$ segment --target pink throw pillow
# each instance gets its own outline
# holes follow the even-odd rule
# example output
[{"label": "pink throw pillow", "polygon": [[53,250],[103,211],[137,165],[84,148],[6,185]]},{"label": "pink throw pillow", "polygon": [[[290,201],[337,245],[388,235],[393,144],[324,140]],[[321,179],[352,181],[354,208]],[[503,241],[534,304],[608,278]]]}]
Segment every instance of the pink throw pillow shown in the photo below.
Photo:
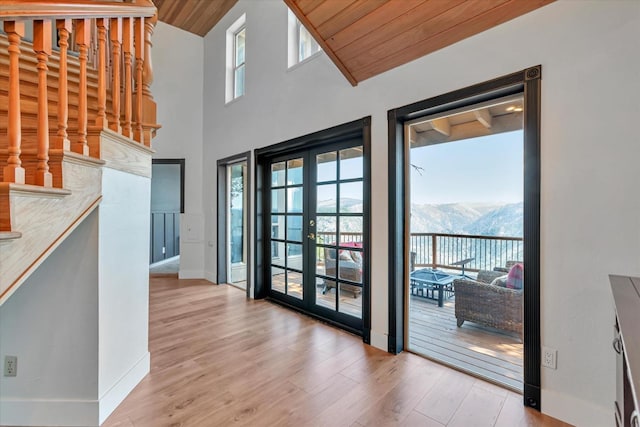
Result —
[{"label": "pink throw pillow", "polygon": [[524,272],[523,271],[523,264],[519,263],[515,263],[511,268],[508,273],[506,283],[506,287],[512,289],[522,289],[523,287]]}]

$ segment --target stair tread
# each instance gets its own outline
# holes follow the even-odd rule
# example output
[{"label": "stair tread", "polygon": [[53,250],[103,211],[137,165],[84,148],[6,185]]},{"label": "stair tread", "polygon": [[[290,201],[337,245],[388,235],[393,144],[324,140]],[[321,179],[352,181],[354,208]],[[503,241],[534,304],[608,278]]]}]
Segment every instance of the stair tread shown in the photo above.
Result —
[{"label": "stair tread", "polygon": [[14,240],[22,237],[22,233],[13,231],[7,232],[0,231],[0,242],[2,242]]},{"label": "stair tread", "polygon": [[45,197],[45,196],[52,197],[64,197],[72,194],[71,190],[60,188],[48,187],[26,184],[21,184],[2,182],[0,185],[0,194],[17,193],[21,193],[27,195],[35,195]]}]

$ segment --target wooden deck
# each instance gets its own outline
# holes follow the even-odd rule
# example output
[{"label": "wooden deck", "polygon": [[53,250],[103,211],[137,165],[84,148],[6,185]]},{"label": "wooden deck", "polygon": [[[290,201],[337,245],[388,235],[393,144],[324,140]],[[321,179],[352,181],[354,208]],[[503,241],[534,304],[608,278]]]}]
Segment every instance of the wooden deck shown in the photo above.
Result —
[{"label": "wooden deck", "polygon": [[518,335],[466,321],[460,328],[457,327],[455,315],[455,297],[445,300],[443,308],[438,306],[436,301],[412,295],[410,302],[409,321],[409,350],[413,352],[461,369],[492,382],[500,384],[518,392],[522,392],[523,384],[523,345]]}]

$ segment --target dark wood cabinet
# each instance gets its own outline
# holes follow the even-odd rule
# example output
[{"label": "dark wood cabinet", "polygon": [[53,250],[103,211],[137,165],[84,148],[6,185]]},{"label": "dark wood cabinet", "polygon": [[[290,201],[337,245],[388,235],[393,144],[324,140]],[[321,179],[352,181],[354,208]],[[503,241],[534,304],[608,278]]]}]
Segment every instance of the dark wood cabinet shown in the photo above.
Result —
[{"label": "dark wood cabinet", "polygon": [[610,275],[610,280],[616,311],[616,318],[614,330],[613,348],[616,353],[616,400],[614,405],[616,427],[640,427],[639,412],[640,408],[636,397],[640,391],[640,278]]}]

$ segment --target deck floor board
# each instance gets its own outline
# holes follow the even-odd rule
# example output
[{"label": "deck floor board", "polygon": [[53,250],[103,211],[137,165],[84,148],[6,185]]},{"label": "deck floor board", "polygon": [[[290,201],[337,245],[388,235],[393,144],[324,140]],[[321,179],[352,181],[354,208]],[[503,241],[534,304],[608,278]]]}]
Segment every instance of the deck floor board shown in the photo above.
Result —
[{"label": "deck floor board", "polygon": [[522,391],[523,383],[523,345],[519,337],[515,334],[484,326],[467,321],[461,327],[457,327],[455,315],[455,296],[445,300],[443,307],[438,307],[436,301],[413,295],[410,300],[409,321],[409,350],[413,352],[464,370],[493,382],[499,383],[517,391]]}]

